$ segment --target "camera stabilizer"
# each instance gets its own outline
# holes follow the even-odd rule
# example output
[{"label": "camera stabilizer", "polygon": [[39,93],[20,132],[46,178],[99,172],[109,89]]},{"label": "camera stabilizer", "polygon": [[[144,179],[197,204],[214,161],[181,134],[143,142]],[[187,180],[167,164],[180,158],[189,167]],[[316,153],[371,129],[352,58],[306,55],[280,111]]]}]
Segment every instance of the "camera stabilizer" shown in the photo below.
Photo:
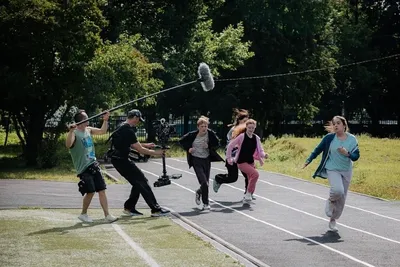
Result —
[{"label": "camera stabilizer", "polygon": [[[163,149],[168,149],[170,148],[166,145],[169,139],[170,135],[170,134],[175,132],[175,130],[172,125],[171,125],[163,118],[158,121],[154,121],[153,124],[154,129],[155,127],[157,138],[161,145],[157,146],[156,147],[156,148]],[[163,166],[162,175],[159,176],[158,180],[154,182],[154,187],[159,187],[171,184],[171,179],[178,179],[182,177],[182,174],[176,174],[168,175],[166,169],[165,155],[162,155],[162,160]]]}]

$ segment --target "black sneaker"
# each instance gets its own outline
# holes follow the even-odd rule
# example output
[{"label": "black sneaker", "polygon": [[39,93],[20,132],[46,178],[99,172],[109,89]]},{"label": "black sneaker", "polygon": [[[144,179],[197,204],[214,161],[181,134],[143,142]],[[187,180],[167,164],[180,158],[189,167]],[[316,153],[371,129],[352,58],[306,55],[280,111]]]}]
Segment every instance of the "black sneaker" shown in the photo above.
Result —
[{"label": "black sneaker", "polygon": [[216,177],[217,179],[217,175],[216,175],[214,180],[213,181],[213,189],[215,193],[217,193],[221,185],[221,184],[217,182]]},{"label": "black sneaker", "polygon": [[151,216],[152,217],[159,217],[168,215],[170,212],[171,211],[162,208],[160,210],[152,211]]},{"label": "black sneaker", "polygon": [[200,197],[201,199],[201,194],[197,191],[196,190],[195,197],[195,202],[198,206],[199,205],[201,204],[201,200]]},{"label": "black sneaker", "polygon": [[140,216],[144,214],[140,212],[135,209],[131,210],[128,210],[124,209],[123,212],[126,216]]}]

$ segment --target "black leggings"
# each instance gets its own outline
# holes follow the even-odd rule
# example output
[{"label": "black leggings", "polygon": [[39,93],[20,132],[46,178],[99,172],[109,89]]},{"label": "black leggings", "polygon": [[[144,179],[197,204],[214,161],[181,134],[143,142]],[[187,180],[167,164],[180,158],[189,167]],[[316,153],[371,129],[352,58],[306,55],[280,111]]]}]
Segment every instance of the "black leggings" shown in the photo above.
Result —
[{"label": "black leggings", "polygon": [[156,212],[161,210],[161,207],[159,206],[150,186],[147,179],[141,170],[137,167],[133,161],[126,159],[111,159],[111,162],[115,168],[132,186],[130,195],[128,199],[124,204],[124,208],[128,210],[134,210],[139,198],[141,193],[143,197],[148,206],[150,207],[152,212]]},{"label": "black leggings", "polygon": [[[215,177],[216,182],[220,184],[229,183],[233,183],[237,181],[238,179],[238,167],[236,163],[234,163],[231,165],[227,163],[226,161],[225,166],[227,169],[228,173],[226,174],[217,174]],[[247,191],[248,181],[247,175],[245,173],[241,172],[245,179],[245,192]]]},{"label": "black leggings", "polygon": [[209,179],[210,175],[211,163],[209,159],[207,158],[202,158],[194,157],[193,155],[192,159],[193,167],[197,177],[200,187],[197,191],[197,193],[201,194],[203,204],[208,205],[209,203],[208,196],[209,198]]}]

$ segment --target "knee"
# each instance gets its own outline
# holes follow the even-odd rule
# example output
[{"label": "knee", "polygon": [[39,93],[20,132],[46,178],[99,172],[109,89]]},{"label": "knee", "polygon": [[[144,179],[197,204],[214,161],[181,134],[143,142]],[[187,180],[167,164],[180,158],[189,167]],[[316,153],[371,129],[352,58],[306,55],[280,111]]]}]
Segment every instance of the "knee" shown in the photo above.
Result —
[{"label": "knee", "polygon": [[259,174],[257,170],[254,170],[251,174],[252,179],[258,179],[259,178]]},{"label": "knee", "polygon": [[200,184],[201,187],[208,187],[208,182],[204,180],[204,182],[203,180]]},{"label": "knee", "polygon": [[344,193],[343,189],[333,189],[331,193],[331,198],[334,200],[336,200],[344,197]]}]

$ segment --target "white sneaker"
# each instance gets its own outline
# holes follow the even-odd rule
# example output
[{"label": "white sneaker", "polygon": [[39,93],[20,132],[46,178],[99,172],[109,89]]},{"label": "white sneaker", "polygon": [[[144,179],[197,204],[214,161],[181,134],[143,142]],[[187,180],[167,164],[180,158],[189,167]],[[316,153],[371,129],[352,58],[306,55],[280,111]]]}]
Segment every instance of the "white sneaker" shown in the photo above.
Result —
[{"label": "white sneaker", "polygon": [[333,212],[333,203],[328,199],[327,199],[325,207],[325,213],[327,217],[331,217]]},{"label": "white sneaker", "polygon": [[247,192],[244,197],[243,199],[243,203],[244,202],[248,203],[252,201],[252,194],[248,192]]},{"label": "white sneaker", "polygon": [[210,211],[211,209],[210,205],[208,205],[204,204],[202,210],[202,211],[206,211],[206,210]]},{"label": "white sneaker", "polygon": [[331,220],[329,223],[329,227],[332,232],[338,232],[338,228],[336,226],[336,222],[335,220]]},{"label": "white sneaker", "polygon": [[78,219],[82,221],[82,222],[91,223],[94,221],[86,214],[80,214],[78,217]]},{"label": "white sneaker", "polygon": [[110,214],[106,216],[105,219],[106,221],[110,223],[114,222],[118,220],[118,218],[114,217],[114,216]]}]

